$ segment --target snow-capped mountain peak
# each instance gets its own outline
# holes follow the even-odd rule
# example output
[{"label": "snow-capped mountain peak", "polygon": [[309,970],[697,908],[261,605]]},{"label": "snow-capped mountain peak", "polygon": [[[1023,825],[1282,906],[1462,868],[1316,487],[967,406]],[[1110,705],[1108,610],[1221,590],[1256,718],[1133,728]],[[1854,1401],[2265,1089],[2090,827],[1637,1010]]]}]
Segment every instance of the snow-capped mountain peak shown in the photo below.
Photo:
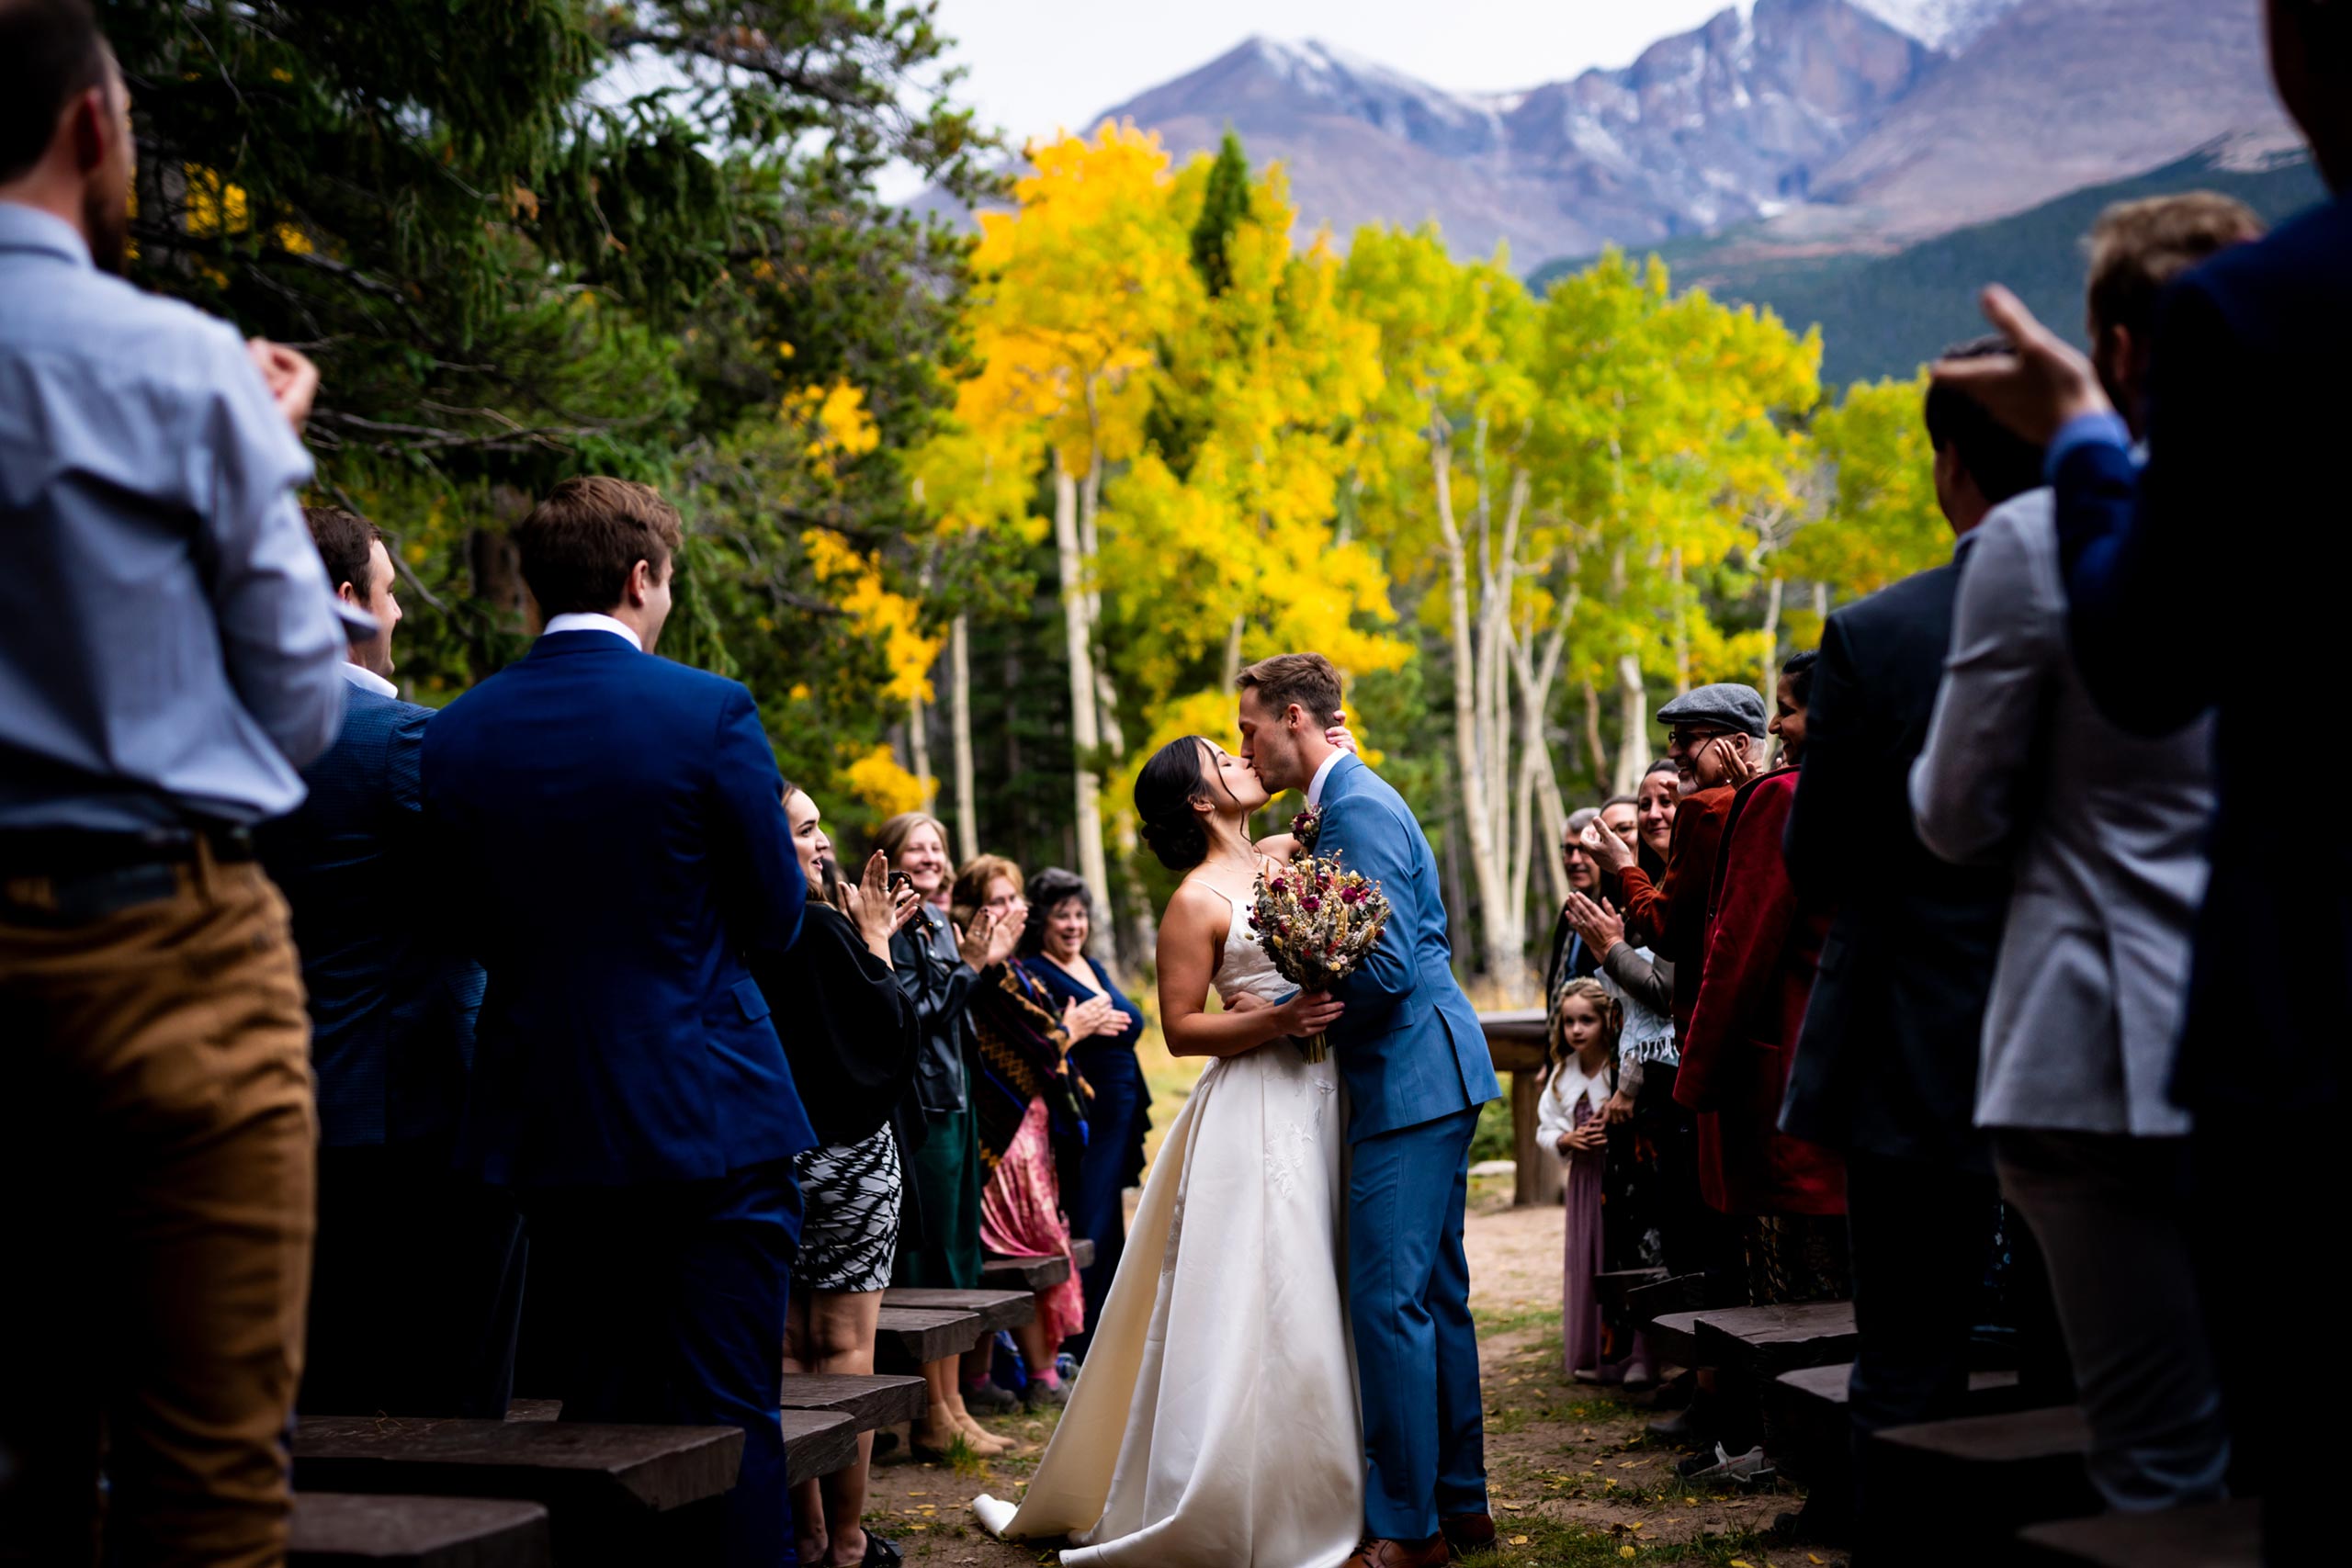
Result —
[{"label": "snow-capped mountain peak", "polygon": [[1853,5],[1934,49],[1949,53],[1958,52],[2023,0],[1850,0]]}]

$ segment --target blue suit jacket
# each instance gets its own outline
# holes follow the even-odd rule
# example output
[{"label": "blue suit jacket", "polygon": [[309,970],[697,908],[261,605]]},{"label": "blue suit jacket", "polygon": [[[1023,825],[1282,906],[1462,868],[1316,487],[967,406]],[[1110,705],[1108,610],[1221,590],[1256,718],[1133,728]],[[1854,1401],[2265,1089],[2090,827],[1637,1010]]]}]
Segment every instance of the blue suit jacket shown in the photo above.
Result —
[{"label": "blue suit jacket", "polygon": [[1395,790],[1352,754],[1343,755],[1325,779],[1315,852],[1379,882],[1393,911],[1378,942],[1356,971],[1334,991],[1347,1010],[1330,1034],[1333,1055],[1350,1091],[1350,1142],[1445,1117],[1498,1097],[1500,1091],[1482,1028],[1453,974],[1448,923],[1436,862],[1414,815]]},{"label": "blue suit jacket", "polygon": [[[2352,566],[2344,474],[2344,367],[2352,352],[2352,201],[2341,197],[2191,271],[2165,295],[2154,336],[2146,468],[2137,471],[2121,447],[2098,442],[2064,450],[2052,475],[2076,662],[2094,700],[2120,727],[2147,735],[2170,732],[2209,709],[2215,713],[2217,806],[2175,1096],[2185,1102],[2313,1108],[2339,1100],[2345,1045],[2352,1034],[2352,886],[2341,834],[2281,832],[2281,769],[2324,751],[2343,725],[2328,694],[2343,660],[2339,590]],[[2217,639],[2199,626],[2209,619],[2244,634]]]},{"label": "blue suit jacket", "polygon": [[423,829],[420,761],[430,709],[356,688],[349,691],[339,738],[303,774],[309,795],[296,812],[265,825],[256,835],[265,867],[288,900],[312,1024],[312,1055],[322,1143],[329,1147],[445,1139],[455,1133],[464,1097],[484,977],[481,967],[447,940],[447,925],[429,874]]},{"label": "blue suit jacket", "polygon": [[494,1183],[526,1187],[709,1179],[815,1145],[765,999],[744,962],[747,950],[783,953],[796,939],[807,889],[780,804],[781,781],[752,697],[741,684],[639,652],[614,633],[586,630],[541,637],[529,654],[453,702],[426,729],[423,779],[452,918],[466,922],[489,973],[470,1099],[459,1138],[458,1165]]}]

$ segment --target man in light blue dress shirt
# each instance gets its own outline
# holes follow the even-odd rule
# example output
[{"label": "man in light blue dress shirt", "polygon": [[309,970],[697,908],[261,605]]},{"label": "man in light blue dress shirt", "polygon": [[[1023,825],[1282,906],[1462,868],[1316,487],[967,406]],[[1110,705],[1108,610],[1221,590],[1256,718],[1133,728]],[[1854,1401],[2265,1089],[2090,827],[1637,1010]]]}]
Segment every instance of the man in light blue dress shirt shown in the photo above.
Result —
[{"label": "man in light blue dress shirt", "polygon": [[0,1562],[92,1562],[104,1455],[107,1562],[271,1564],[282,1560],[289,1497],[283,1436],[299,1371],[311,1249],[315,1124],[300,979],[283,901],[254,860],[248,827],[301,801],[300,770],[335,738],[342,712],[345,633],[297,502],[311,468],[296,434],[317,378],[304,361],[121,281],[133,157],[127,91],[85,0],[0,0]]}]

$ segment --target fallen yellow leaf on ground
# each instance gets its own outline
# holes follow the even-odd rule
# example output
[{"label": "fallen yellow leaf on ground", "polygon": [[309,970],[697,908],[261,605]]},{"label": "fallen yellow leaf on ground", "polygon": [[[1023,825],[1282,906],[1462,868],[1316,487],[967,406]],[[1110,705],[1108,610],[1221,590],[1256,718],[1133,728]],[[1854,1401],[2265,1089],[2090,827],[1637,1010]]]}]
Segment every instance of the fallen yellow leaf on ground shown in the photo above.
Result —
[{"label": "fallen yellow leaf on ground", "polygon": [[1529,1536],[1522,1534],[1510,1537],[1510,1545],[1521,1545],[1528,1544],[1530,1540]]},{"label": "fallen yellow leaf on ground", "polygon": [[1636,1554],[1636,1549],[1630,1545],[1619,1548],[1619,1555],[1623,1558],[1634,1558]]}]

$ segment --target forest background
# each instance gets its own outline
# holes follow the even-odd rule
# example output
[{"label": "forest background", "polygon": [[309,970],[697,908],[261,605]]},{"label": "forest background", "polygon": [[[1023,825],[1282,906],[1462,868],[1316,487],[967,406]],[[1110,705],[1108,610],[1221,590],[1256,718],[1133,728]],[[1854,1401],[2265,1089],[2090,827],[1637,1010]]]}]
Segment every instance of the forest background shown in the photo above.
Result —
[{"label": "forest background", "polygon": [[[923,5],[869,0],[592,6],[571,0],[384,0],[379,4],[114,0],[104,17],[131,85],[140,140],[133,276],[308,353],[322,366],[313,501],[349,506],[385,530],[402,579],[398,681],[415,701],[444,704],[527,647],[530,612],[506,531],[555,479],[587,471],[644,479],[678,503],[689,533],[662,653],[747,682],[788,777],[812,792],[847,855],[883,816],[926,806],[950,822],[958,859],[983,849],[1078,870],[1108,901],[1103,955],[1138,973],[1170,878],[1136,847],[1130,784],[1153,748],[1195,730],[1232,745],[1233,674],[1266,653],[1319,649],[1348,674],[1350,720],[1437,846],[1464,975],[1482,999],[1523,1002],[1564,887],[1555,848],[1567,810],[1629,787],[1651,757],[1653,709],[1671,693],[1713,679],[1760,684],[1835,604],[1948,557],[1913,379],[1822,388],[1818,334],[1673,287],[1663,264],[1609,253],[1531,291],[1506,255],[1458,260],[1436,231],[1371,228],[1295,247],[1283,175],[1237,144],[1175,168],[1152,139],[1115,124],[1027,147],[1018,175],[956,98],[952,48]],[[890,206],[875,187],[894,160],[983,211],[975,235]]]}]

